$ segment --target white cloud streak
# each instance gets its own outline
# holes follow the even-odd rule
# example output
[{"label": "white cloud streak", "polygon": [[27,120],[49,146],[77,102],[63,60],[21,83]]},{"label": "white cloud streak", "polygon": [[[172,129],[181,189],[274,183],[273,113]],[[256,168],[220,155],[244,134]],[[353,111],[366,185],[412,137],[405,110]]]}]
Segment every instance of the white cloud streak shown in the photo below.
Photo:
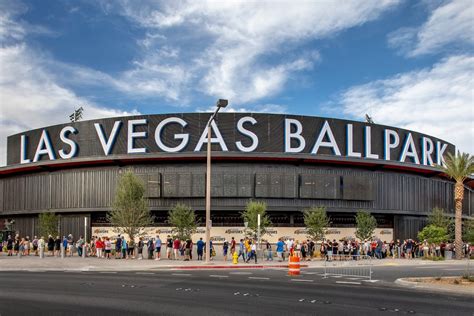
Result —
[{"label": "white cloud streak", "polygon": [[396,126],[425,133],[452,142],[459,150],[474,154],[474,80],[472,75],[474,71],[474,56],[460,55],[444,59],[432,67],[402,74],[383,80],[379,80],[351,88],[342,94],[340,101],[343,106],[345,114],[360,119],[367,113],[371,115],[376,123]]},{"label": "white cloud streak", "polygon": [[425,23],[418,28],[402,28],[390,34],[388,38],[389,46],[400,49],[402,53],[410,57],[414,57],[422,55],[435,53],[446,48],[450,48],[454,45],[468,45],[472,47],[474,43],[474,2],[469,0],[455,0],[446,3],[434,9]]},{"label": "white cloud streak", "polygon": [[[215,97],[227,97],[237,104],[247,103],[278,94],[295,74],[312,69],[321,60],[318,51],[306,51],[299,46],[305,41],[328,37],[346,29],[360,25],[377,18],[384,12],[394,7],[399,1],[372,1],[313,2],[263,1],[190,1],[159,3],[152,1],[142,1],[139,6],[135,1],[122,1],[119,8],[115,7],[116,2],[110,2],[102,6],[108,11],[117,11],[147,30],[147,34],[141,43],[149,50],[153,47],[154,39],[159,41],[154,44],[160,46],[166,37],[162,34],[175,30],[185,30],[187,38],[191,41],[195,38],[200,42],[208,41],[202,52],[198,52],[189,60],[176,64],[174,72],[180,80],[191,84],[204,94]],[[144,64],[151,66],[156,63],[149,54],[144,54],[143,60],[137,65]],[[172,90],[178,87],[171,85]],[[176,95],[184,91],[176,91]]]}]

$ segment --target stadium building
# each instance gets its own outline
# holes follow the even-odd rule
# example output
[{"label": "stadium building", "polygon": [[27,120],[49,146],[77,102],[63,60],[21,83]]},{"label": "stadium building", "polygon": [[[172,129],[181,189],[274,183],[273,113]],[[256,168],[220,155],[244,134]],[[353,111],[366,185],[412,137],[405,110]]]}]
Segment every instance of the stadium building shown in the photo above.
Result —
[{"label": "stadium building", "polygon": [[[335,238],[354,236],[355,214],[358,210],[368,210],[376,217],[378,225],[376,235],[387,241],[393,239],[416,238],[417,233],[426,223],[426,216],[436,206],[452,214],[454,210],[453,184],[434,165],[443,163],[443,155],[456,150],[452,144],[434,137],[390,126],[327,118],[291,115],[244,113],[221,113],[212,124],[212,210],[212,238],[217,241],[241,234],[244,224],[240,216],[249,199],[265,201],[273,224],[271,240],[285,236],[305,238],[302,210],[314,206],[325,206],[332,222],[327,237]],[[83,235],[86,216],[88,235],[113,235],[112,230],[105,217],[111,207],[118,178],[129,167],[143,180],[150,208],[155,218],[155,226],[149,229],[148,234],[166,234],[170,231],[166,223],[167,213],[178,201],[190,205],[204,224],[207,130],[210,113],[182,113],[175,114],[117,117],[57,125],[24,132],[8,137],[7,152],[7,166],[0,168],[0,222],[15,220],[13,229],[22,235],[38,235],[38,213],[53,212],[59,215],[61,234],[71,233],[75,236]],[[474,214],[474,183],[472,179],[466,183],[463,216],[472,218]],[[204,228],[197,233],[204,235]]]}]

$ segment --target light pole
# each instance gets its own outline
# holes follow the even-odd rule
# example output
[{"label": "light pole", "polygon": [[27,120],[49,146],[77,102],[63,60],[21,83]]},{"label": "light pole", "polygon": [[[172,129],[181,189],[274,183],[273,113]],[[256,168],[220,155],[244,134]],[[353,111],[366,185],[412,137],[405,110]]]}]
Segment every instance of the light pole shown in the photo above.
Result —
[{"label": "light pole", "polygon": [[214,119],[221,108],[225,108],[228,104],[228,100],[223,99],[219,99],[216,104],[217,108],[210,118],[207,124],[207,130],[208,134],[207,141],[207,161],[206,184],[206,251],[205,262],[208,263],[210,262],[210,251],[211,253],[210,244],[210,235],[211,223],[210,219],[211,197],[211,124]]}]

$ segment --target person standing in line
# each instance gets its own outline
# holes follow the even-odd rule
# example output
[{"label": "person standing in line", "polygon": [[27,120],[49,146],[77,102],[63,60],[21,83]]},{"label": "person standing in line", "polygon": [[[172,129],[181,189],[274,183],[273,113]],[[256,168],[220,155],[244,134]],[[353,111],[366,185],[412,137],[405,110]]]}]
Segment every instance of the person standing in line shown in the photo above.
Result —
[{"label": "person standing in line", "polygon": [[407,259],[412,259],[413,242],[412,239],[409,239],[406,244],[406,247]]},{"label": "person standing in line", "polygon": [[24,250],[24,254],[25,256],[29,256],[30,250],[30,240],[29,236],[27,236],[25,237]]},{"label": "person standing in line", "polygon": [[26,236],[25,241],[25,255],[28,256],[29,256],[30,252],[30,237],[28,236]]},{"label": "person standing in line", "polygon": [[225,263],[227,260],[227,255],[229,246],[229,242],[228,244],[227,240],[224,240],[223,247],[223,258]]},{"label": "person standing in line", "polygon": [[47,246],[49,254],[49,256],[54,256],[54,240],[52,236],[50,235],[49,234],[48,239]]},{"label": "person standing in line", "polygon": [[245,262],[246,260],[245,253],[245,249],[244,240],[242,239],[240,239],[239,248],[239,252],[237,260],[242,256],[243,261]]},{"label": "person standing in line", "polygon": [[185,242],[185,257],[184,261],[188,261],[190,260],[190,256],[191,252],[192,243],[191,239],[187,239]]},{"label": "person standing in line", "polygon": [[276,250],[279,263],[280,262],[284,261],[284,247],[285,245],[281,238],[279,238],[276,246]]},{"label": "person standing in line", "polygon": [[159,235],[156,236],[155,245],[155,260],[159,261],[160,259],[161,261],[161,252],[162,242],[159,236]]},{"label": "person standing in line", "polygon": [[203,252],[205,244],[202,239],[201,237],[197,244],[197,260],[203,260]]},{"label": "person standing in line", "polygon": [[82,236],[80,236],[80,237],[76,243],[76,245],[78,252],[78,256],[81,257],[82,257],[83,252],[84,240]]},{"label": "person standing in line", "polygon": [[127,251],[128,247],[127,242],[124,237],[125,236],[122,236],[121,245],[122,259],[128,259],[127,255]]},{"label": "person standing in line", "polygon": [[190,252],[189,257],[191,261],[192,259],[192,252],[194,244],[191,238],[190,239]]},{"label": "person standing in line", "polygon": [[267,255],[266,260],[269,261],[273,261],[272,247],[270,242],[268,240],[266,243],[266,249]]},{"label": "person standing in line", "polygon": [[253,257],[255,261],[256,264],[257,262],[257,257],[256,253],[257,247],[256,249],[256,244],[257,243],[249,241],[251,249],[250,254],[247,260],[247,264]]},{"label": "person standing in line", "polygon": [[92,236],[92,239],[91,237],[88,247],[86,242],[86,249],[88,249],[88,256],[92,257],[96,256],[96,242],[97,238],[96,236]]},{"label": "person standing in line", "polygon": [[59,236],[56,236],[55,243],[55,248],[56,256],[59,257],[60,257],[61,240]]},{"label": "person standing in line", "polygon": [[38,242],[38,246],[41,259],[42,258],[44,257],[44,252],[46,244],[46,243],[43,236],[42,236]]},{"label": "person standing in line", "polygon": [[128,246],[127,253],[128,253],[128,257],[131,259],[135,259],[134,253],[135,249],[135,241],[132,239],[130,239],[127,246]]},{"label": "person standing in line", "polygon": [[18,233],[15,237],[14,246],[14,253],[16,257],[19,253],[20,249],[20,243],[21,241],[19,236]]},{"label": "person standing in line", "polygon": [[244,250],[246,261],[249,258],[251,250],[251,240],[247,237],[245,237],[244,244],[245,247]]},{"label": "person standing in line", "polygon": [[63,236],[62,244],[64,249],[65,255],[67,251],[68,242],[66,236]]},{"label": "person standing in line", "polygon": [[21,238],[19,245],[19,252],[18,252],[20,257],[25,255],[25,238]]},{"label": "person standing in line", "polygon": [[119,234],[116,240],[115,247],[115,252],[116,250],[115,256],[116,254],[116,259],[121,259],[122,240],[121,235]]},{"label": "person standing in line", "polygon": [[307,240],[309,252],[309,256],[308,260],[311,261],[314,256],[315,246],[315,244],[313,240],[311,239],[310,241],[309,239]]},{"label": "person standing in line", "polygon": [[104,242],[103,242],[101,237],[100,237],[96,240],[95,245],[95,246],[97,254],[97,258],[102,258],[102,253],[104,246]]},{"label": "person standing in line", "polygon": [[166,250],[167,258],[168,260],[172,260],[172,255],[173,241],[170,235],[168,235],[166,241]]},{"label": "person standing in line", "polygon": [[69,256],[71,257],[73,256],[74,244],[74,240],[72,234],[69,234],[68,236],[67,243],[68,241],[68,246]]},{"label": "person standing in line", "polygon": [[144,245],[143,238],[141,237],[139,238],[138,247],[138,256],[137,254],[138,260],[142,260],[143,258],[143,251]]},{"label": "person standing in line", "polygon": [[149,238],[147,242],[147,245],[148,259],[151,260],[153,259],[154,246],[154,243],[153,238]]},{"label": "person standing in line", "polygon": [[111,259],[111,256],[112,244],[109,237],[106,237],[105,240],[104,244],[105,248],[105,258],[107,259]]},{"label": "person standing in line", "polygon": [[179,252],[181,244],[181,243],[178,237],[176,237],[173,243],[173,250],[174,256],[174,260],[178,260],[179,258]]},{"label": "person standing in line", "polygon": [[231,239],[230,245],[230,249],[231,255],[232,257],[233,255],[236,250],[236,242],[233,236]]},{"label": "person standing in line", "polygon": [[34,238],[32,242],[33,246],[33,251],[36,257],[37,255],[38,257],[38,240],[37,236],[34,236]]},{"label": "person standing in line", "polygon": [[12,235],[9,235],[7,241],[7,246],[8,256],[13,256],[13,242],[14,242],[11,236]]}]

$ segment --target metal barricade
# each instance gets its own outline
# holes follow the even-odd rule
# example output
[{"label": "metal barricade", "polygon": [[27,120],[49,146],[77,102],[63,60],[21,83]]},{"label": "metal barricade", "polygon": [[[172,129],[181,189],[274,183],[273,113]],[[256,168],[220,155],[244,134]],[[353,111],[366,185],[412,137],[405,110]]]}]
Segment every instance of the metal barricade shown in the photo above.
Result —
[{"label": "metal barricade", "polygon": [[372,280],[372,259],[370,256],[362,255],[331,255],[324,263],[324,278],[327,278],[329,276],[349,276],[353,277],[364,278]]}]

